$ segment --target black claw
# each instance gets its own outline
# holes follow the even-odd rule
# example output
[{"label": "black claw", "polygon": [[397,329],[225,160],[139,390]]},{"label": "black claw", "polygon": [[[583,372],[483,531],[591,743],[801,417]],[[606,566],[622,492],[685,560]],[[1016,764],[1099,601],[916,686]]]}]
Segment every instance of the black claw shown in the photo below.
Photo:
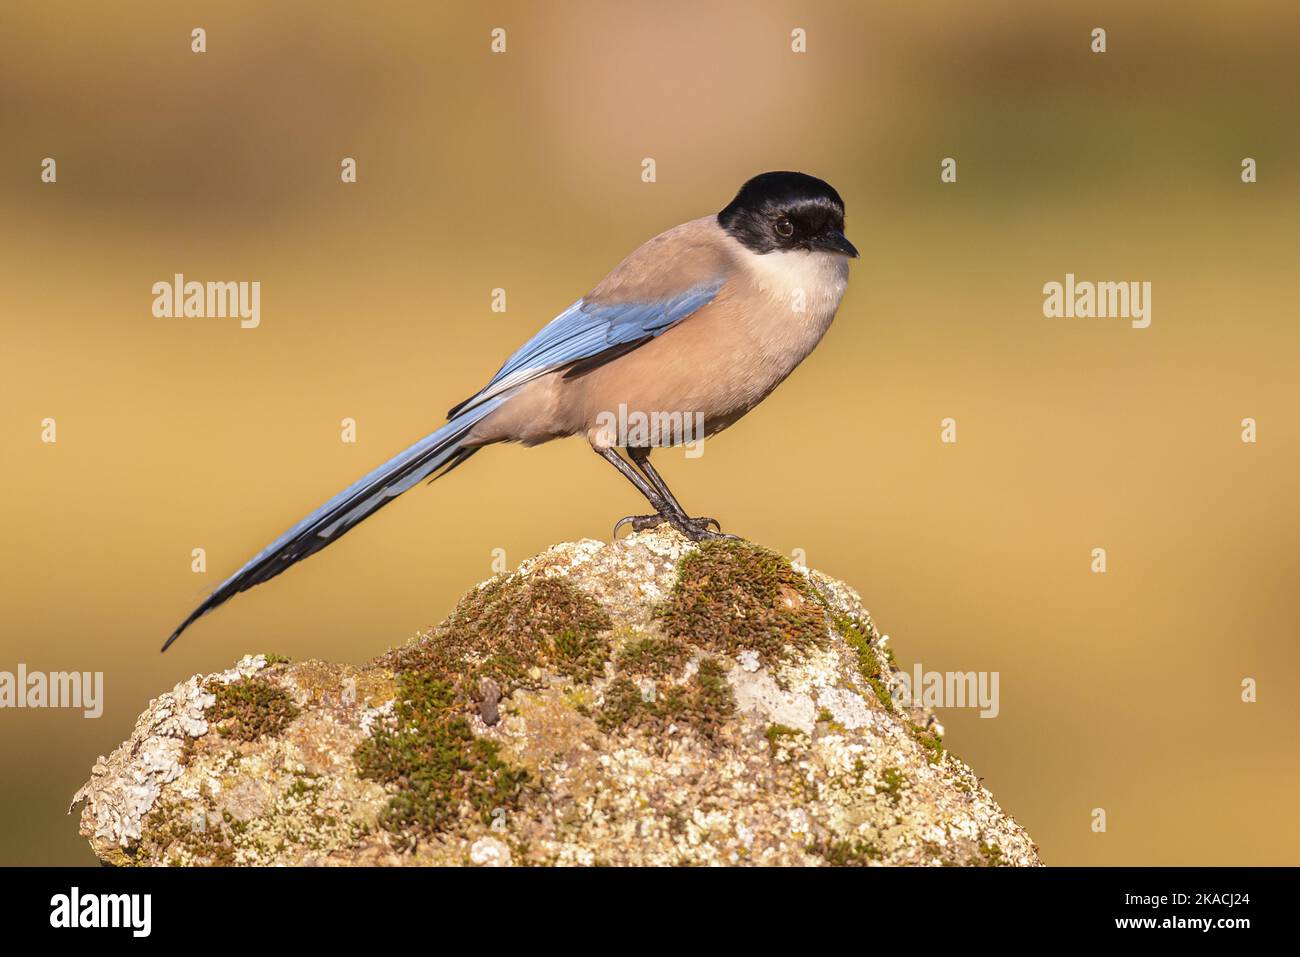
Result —
[{"label": "black claw", "polygon": [[[674,523],[677,528],[687,537],[696,542],[720,538],[733,539],[737,537],[723,533],[720,524],[716,519],[709,517],[686,517],[680,523]],[[709,527],[713,526],[714,530]]]},{"label": "black claw", "polygon": [[652,515],[638,515],[626,516],[617,521],[612,532],[612,538],[617,539],[620,529],[629,524],[634,532],[646,531],[668,521],[662,515],[654,514]]}]

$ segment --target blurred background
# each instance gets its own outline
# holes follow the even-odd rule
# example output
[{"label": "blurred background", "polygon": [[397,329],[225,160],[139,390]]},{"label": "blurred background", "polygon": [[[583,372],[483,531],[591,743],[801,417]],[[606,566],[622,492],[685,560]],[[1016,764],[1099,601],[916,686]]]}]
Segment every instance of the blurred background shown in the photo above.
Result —
[{"label": "blurred background", "polygon": [[[607,537],[614,520],[643,504],[581,441],[489,450],[434,487],[415,490],[333,548],[200,622],[164,657],[158,645],[208,590],[311,508],[440,423],[445,409],[476,390],[514,348],[651,234],[723,207],[746,177],[767,169],[801,169],[833,182],[847,202],[849,235],[862,251],[837,320],[819,349],[761,408],[690,461],[675,451],[656,458],[686,506],[856,586],[908,669],[1000,671],[1001,715],[946,710],[947,742],[1030,832],[1048,864],[1278,864],[1298,861],[1298,538],[1297,223],[1300,219],[1300,8],[1292,3],[471,3],[143,2],[106,6],[53,0],[0,9],[0,496],[0,669],[104,671],[105,713],[0,710],[0,864],[93,864],[66,804],[97,758],[122,741],[151,697],[251,651],[362,662],[442,617],[503,548],[510,566],[558,541]],[[261,281],[261,328],[244,331],[235,320],[154,319],[151,286],[180,272],[190,279]],[[1042,317],[1043,285],[1070,272],[1082,279],[1151,281],[1153,323]],[[489,52],[491,28],[507,29],[507,54]],[[1242,158],[1258,160],[1258,184],[1241,183]],[[1245,416],[1259,421],[1258,444],[1239,440]],[[340,161],[357,159],[358,183],[340,183]],[[942,158],[958,160],[958,182],[940,183]],[[1107,574],[1089,571],[1094,547],[1108,549]],[[1258,679],[1259,703],[1240,702],[1246,676]],[[357,444],[340,442],[342,418],[358,421]],[[56,185],[39,181],[45,156],[58,160]],[[957,420],[957,444],[939,442],[943,418]],[[40,442],[43,418],[57,419],[57,444]],[[193,548],[207,549],[208,573],[190,571]],[[207,30],[207,53],[190,52],[190,31]],[[507,289],[508,312],[489,310],[494,287]],[[1107,53],[1089,51],[1096,26],[1107,29]],[[795,27],[807,30],[807,54],[790,51]],[[644,157],[656,159],[657,182],[640,181]],[[1089,828],[1096,807],[1107,810],[1106,834]]]}]

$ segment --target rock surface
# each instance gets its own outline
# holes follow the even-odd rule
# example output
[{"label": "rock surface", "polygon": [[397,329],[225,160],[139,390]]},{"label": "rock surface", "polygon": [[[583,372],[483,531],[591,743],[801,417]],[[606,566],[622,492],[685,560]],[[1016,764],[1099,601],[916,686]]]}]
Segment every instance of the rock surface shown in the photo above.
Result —
[{"label": "rock surface", "polygon": [[665,526],[609,544],[589,540],[559,545],[470,591],[444,623],[363,667],[253,655],[223,673],[192,677],[149,704],[128,742],[99,762],[73,802],[83,802],[80,829],[102,861],[117,865],[329,864],[610,864],[1038,864],[1036,848],[966,765],[945,750],[933,714],[893,702],[894,658],[852,588],[745,542],[724,540],[697,547]]}]

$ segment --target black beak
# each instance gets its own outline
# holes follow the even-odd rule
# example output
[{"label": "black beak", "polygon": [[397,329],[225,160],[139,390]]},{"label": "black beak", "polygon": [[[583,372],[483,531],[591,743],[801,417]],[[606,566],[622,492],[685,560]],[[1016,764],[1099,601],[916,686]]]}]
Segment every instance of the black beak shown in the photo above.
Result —
[{"label": "black beak", "polygon": [[826,233],[819,237],[816,243],[816,248],[826,251],[841,254],[851,258],[858,258],[859,253],[855,246],[847,239],[843,232],[837,230]]}]

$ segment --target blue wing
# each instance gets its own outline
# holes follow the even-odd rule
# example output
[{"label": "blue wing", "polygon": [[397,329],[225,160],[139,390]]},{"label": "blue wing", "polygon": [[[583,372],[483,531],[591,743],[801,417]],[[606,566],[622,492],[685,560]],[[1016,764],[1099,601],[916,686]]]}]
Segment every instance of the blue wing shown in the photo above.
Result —
[{"label": "blue wing", "polygon": [[449,419],[541,375],[585,359],[659,335],[713,300],[724,283],[723,277],[694,286],[672,297],[655,301],[632,301],[613,303],[594,303],[581,298],[557,316],[511,356],[484,389],[448,412]]}]

